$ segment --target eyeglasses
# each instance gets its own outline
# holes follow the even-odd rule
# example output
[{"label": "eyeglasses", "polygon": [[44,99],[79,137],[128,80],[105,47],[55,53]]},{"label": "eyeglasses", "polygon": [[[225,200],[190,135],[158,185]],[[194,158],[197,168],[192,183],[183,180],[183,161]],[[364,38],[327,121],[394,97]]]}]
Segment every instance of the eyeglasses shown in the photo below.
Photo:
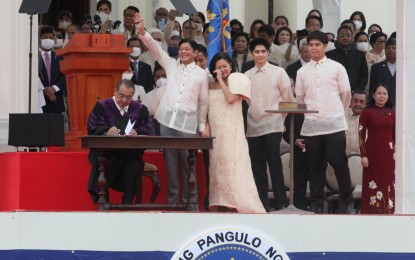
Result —
[{"label": "eyeglasses", "polygon": [[349,34],[339,34],[338,37],[350,37],[353,35]]},{"label": "eyeglasses", "polygon": [[387,42],[385,41],[376,41],[377,44],[385,44]]}]

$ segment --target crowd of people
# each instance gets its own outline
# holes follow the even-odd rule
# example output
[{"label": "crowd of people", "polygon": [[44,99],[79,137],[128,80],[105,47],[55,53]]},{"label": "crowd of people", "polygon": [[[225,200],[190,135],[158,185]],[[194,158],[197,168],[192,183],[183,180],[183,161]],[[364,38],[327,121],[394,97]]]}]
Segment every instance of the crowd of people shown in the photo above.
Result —
[{"label": "crowd of people", "polygon": [[[76,33],[101,33],[124,34],[127,48],[131,46],[130,65],[114,92],[114,97],[98,102],[88,120],[88,133],[94,135],[143,134],[169,136],[215,136],[214,149],[204,152],[209,191],[204,206],[209,211],[258,213],[284,209],[288,206],[279,146],[283,137],[288,142],[286,135],[287,119],[285,114],[268,113],[264,110],[277,110],[279,102],[294,102],[306,104],[308,109],[320,112],[316,114],[295,115],[294,206],[317,213],[324,213],[326,163],[333,167],[339,186],[341,199],[345,206],[344,213],[355,214],[357,203],[353,200],[348,155],[360,154],[363,169],[361,214],[390,214],[394,213],[394,179],[396,64],[396,34],[386,35],[378,23],[367,26],[364,14],[358,10],[342,23],[336,32],[324,32],[323,18],[319,10],[311,10],[305,19],[304,28],[290,28],[289,21],[284,15],[277,16],[272,24],[266,24],[262,19],[255,20],[248,29],[237,19],[230,20],[232,55],[217,53],[207,65],[208,55],[206,49],[210,23],[200,11],[182,24],[176,20],[179,12],[162,8],[156,10],[152,28],[145,28],[139,9],[132,5],[123,11],[123,21],[113,21],[109,19],[112,7],[110,1],[102,0],[97,3],[97,14],[77,24],[67,10],[60,13],[57,27],[43,26],[40,30],[39,94],[45,99],[40,103],[43,113],[61,113],[65,111],[64,100],[66,88],[65,79],[59,68],[59,59],[53,51],[64,47]],[[168,200],[170,204],[190,203],[192,210],[199,210],[197,201],[188,201],[187,172],[188,151],[164,149],[163,153],[168,177]],[[108,182],[109,186],[125,191],[123,203],[132,203],[132,195],[140,180],[132,172],[142,173],[142,151],[134,151],[127,155],[111,154],[114,172]],[[89,190],[95,203],[97,199],[97,156],[91,153],[90,159],[92,167]],[[121,133],[118,117],[126,117],[135,123],[130,133]],[[120,162],[126,165],[126,173],[119,177]],[[273,199],[269,201],[268,186],[271,181]],[[310,187],[310,197],[306,199],[307,183]]]}]

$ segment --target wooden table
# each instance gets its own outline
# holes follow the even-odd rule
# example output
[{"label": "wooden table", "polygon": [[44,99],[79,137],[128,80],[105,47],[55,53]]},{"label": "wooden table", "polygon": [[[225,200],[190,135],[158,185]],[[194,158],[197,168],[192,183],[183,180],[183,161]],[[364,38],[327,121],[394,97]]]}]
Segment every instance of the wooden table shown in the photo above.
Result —
[{"label": "wooden table", "polygon": [[186,204],[173,205],[159,204],[110,204],[107,200],[107,195],[105,174],[106,150],[123,149],[187,149],[191,150],[202,149],[213,149],[213,137],[179,137],[157,136],[81,136],[81,144],[82,148],[95,149],[99,150],[99,159],[98,157],[100,175],[98,180],[99,192],[99,197],[97,209],[102,210],[118,209],[123,210],[137,210],[141,209],[150,210],[182,210],[192,208],[191,203],[197,203],[196,194],[190,188],[196,185],[195,176],[195,153],[191,151],[188,158],[189,166],[189,174],[188,178],[189,192],[189,198]]}]

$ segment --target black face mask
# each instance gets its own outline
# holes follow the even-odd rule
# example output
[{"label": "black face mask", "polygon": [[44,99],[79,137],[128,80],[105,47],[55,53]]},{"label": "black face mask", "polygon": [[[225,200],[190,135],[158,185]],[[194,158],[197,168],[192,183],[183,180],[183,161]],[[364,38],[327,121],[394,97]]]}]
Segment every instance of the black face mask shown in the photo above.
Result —
[{"label": "black face mask", "polygon": [[176,57],[178,55],[179,49],[178,47],[168,47],[168,53],[170,57]]}]

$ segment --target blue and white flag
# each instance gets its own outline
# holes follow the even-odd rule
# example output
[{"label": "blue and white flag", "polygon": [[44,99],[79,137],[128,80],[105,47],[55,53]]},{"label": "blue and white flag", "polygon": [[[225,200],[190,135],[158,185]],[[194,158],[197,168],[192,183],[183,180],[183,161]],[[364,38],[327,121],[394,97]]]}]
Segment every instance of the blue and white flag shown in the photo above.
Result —
[{"label": "blue and white flag", "polygon": [[207,49],[208,55],[208,67],[210,62],[214,55],[220,52],[226,52],[231,57],[232,52],[231,45],[231,40],[229,12],[229,0],[209,0],[207,10],[207,14],[209,22],[209,28]]}]

